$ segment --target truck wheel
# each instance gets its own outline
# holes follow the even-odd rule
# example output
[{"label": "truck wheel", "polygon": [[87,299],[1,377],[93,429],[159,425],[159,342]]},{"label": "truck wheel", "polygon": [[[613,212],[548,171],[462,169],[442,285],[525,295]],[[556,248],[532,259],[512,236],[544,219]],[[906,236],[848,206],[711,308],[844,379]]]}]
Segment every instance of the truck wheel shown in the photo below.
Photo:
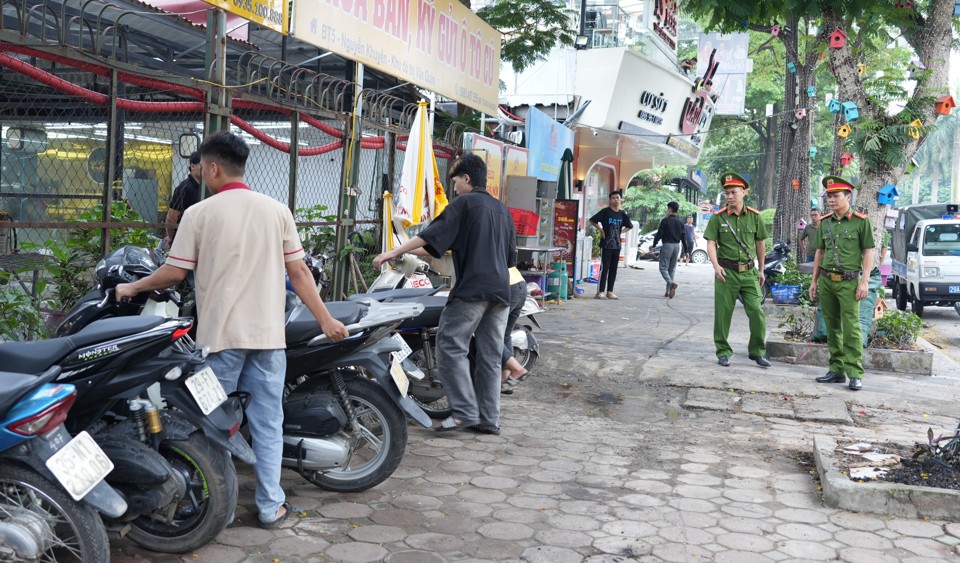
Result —
[{"label": "truck wheel", "polygon": [[894,282],[893,292],[896,302],[897,309],[901,311],[906,311],[908,300],[907,289],[906,285],[898,282]]},{"label": "truck wheel", "polygon": [[911,307],[912,305],[912,312],[921,318],[923,317],[924,303],[919,299],[915,297],[912,302]]}]

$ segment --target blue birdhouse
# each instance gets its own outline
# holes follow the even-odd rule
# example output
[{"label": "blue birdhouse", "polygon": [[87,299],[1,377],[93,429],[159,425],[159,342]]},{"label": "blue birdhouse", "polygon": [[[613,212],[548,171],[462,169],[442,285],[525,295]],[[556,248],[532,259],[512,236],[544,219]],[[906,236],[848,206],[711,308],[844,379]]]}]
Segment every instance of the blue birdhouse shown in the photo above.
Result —
[{"label": "blue birdhouse", "polygon": [[809,97],[814,97],[816,94],[817,90],[815,86],[808,86],[807,91],[808,98]]},{"label": "blue birdhouse", "polygon": [[796,66],[794,62],[788,62],[786,66],[787,66],[787,68],[791,73],[795,73],[796,71]]},{"label": "blue birdhouse", "polygon": [[809,154],[810,158],[815,158],[817,154],[817,147],[813,146],[811,146],[809,150]]},{"label": "blue birdhouse", "polygon": [[835,99],[832,99],[828,102],[827,107],[831,114],[836,114],[841,110],[841,106],[840,102]]},{"label": "blue birdhouse", "polygon": [[859,113],[857,105],[853,102],[843,102],[841,105],[845,118],[848,122],[853,121],[859,118]]},{"label": "blue birdhouse", "polygon": [[898,196],[898,192],[895,186],[891,184],[886,184],[878,190],[877,198],[880,204],[887,205],[893,205],[895,200]]}]

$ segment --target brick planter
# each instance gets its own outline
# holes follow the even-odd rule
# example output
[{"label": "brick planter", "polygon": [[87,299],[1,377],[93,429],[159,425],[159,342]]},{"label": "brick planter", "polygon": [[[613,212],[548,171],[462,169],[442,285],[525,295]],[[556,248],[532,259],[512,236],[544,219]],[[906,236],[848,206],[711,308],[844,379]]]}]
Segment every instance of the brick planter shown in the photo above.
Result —
[{"label": "brick planter", "polygon": [[[863,362],[865,370],[886,371],[915,375],[932,375],[933,354],[929,352],[868,348],[864,348]],[[780,340],[770,339],[766,343],[768,359],[789,363],[827,367],[829,363],[829,352],[826,344],[807,342],[792,342]]]}]

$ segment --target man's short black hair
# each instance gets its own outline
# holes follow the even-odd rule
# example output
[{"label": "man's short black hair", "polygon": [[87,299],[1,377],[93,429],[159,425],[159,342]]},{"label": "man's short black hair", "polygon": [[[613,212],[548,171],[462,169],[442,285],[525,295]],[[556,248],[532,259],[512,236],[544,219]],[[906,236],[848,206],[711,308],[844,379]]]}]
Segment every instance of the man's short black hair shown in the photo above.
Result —
[{"label": "man's short black hair", "polygon": [[622,199],[623,195],[623,191],[621,190],[616,190],[609,193],[608,200],[611,199],[615,195],[619,195]]},{"label": "man's short black hair", "polygon": [[220,131],[206,138],[201,144],[198,151],[200,155],[217,160],[227,173],[233,176],[243,176],[247,159],[250,151],[248,146],[239,136],[227,131]]},{"label": "man's short black hair", "polygon": [[679,205],[677,201],[672,201],[667,204],[668,209],[670,209],[673,213],[677,213],[679,209]]},{"label": "man's short black hair", "polygon": [[480,190],[485,190],[486,186],[487,172],[487,166],[483,159],[479,156],[475,154],[465,154],[454,162],[449,171],[448,178],[451,179],[457,176],[465,174],[469,176],[470,180],[469,184],[475,189]]},{"label": "man's short black hair", "polygon": [[194,151],[189,157],[189,164],[194,165],[199,164],[201,159],[199,151]]}]

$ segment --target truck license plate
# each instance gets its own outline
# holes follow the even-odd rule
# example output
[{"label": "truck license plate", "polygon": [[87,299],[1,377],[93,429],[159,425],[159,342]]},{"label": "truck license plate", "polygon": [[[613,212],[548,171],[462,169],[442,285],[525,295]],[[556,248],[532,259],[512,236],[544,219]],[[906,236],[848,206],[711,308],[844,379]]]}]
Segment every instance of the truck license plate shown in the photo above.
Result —
[{"label": "truck license plate", "polygon": [[75,500],[79,501],[114,469],[114,465],[104,452],[86,431],[79,434],[49,458],[45,463],[47,467],[70,495]]},{"label": "truck license plate", "polygon": [[413,351],[410,347],[405,341],[400,334],[395,334],[391,337],[400,344],[402,348],[399,352],[394,352],[394,356],[398,362],[401,362],[411,355]]},{"label": "truck license plate", "polygon": [[952,294],[960,294],[960,286],[949,286],[949,293]]},{"label": "truck license plate", "polygon": [[225,391],[211,368],[205,367],[185,381],[188,388],[204,415],[208,415],[227,399]]},{"label": "truck license plate", "polygon": [[409,388],[409,381],[401,365],[400,361],[395,358],[391,361],[390,373],[402,396],[406,398]]}]

